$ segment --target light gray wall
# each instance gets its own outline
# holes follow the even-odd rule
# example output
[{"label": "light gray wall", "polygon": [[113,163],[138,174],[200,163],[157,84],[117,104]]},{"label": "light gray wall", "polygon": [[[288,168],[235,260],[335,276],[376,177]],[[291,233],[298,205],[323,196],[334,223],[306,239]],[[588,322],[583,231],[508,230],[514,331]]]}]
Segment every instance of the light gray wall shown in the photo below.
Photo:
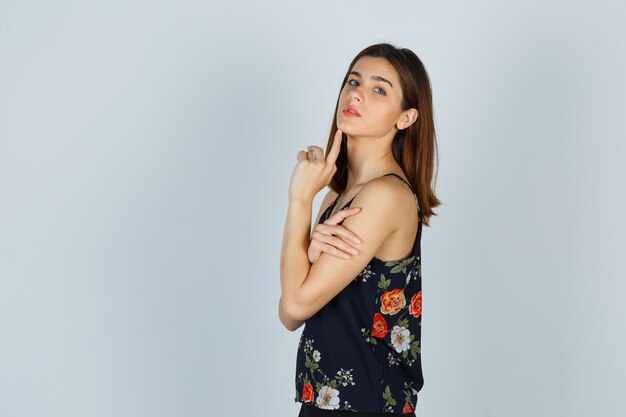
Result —
[{"label": "light gray wall", "polygon": [[353,55],[371,43],[388,42],[414,50],[426,65],[432,80],[440,157],[437,192],[443,203],[422,239],[424,294],[422,358],[425,378],[417,409],[417,416],[495,417],[622,416],[626,411],[621,394],[626,393],[624,234],[625,129],[622,123],[626,92],[624,2],[537,1],[253,2],[128,1],[84,2],[0,1],[0,416],[124,417],[239,416],[252,409],[255,415],[295,417],[299,407],[293,402],[296,348],[302,328],[291,334],[278,322],[279,256],[287,203],[287,189],[298,151],[314,144],[324,148],[341,80]]}]

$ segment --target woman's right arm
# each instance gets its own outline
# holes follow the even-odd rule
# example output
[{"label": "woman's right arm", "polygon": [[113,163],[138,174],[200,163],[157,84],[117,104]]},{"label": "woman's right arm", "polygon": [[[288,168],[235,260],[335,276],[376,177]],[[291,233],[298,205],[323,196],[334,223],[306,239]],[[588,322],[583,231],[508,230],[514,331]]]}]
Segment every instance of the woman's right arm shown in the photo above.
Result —
[{"label": "woman's right arm", "polygon": [[287,317],[284,311],[282,294],[279,300],[279,318],[287,330],[292,331],[292,332],[296,330],[301,327],[304,323],[304,321],[296,320],[291,319]]},{"label": "woman's right arm", "polygon": [[[282,294],[279,300],[279,319],[288,330],[293,332],[299,328],[304,324],[304,321],[293,320],[287,317],[284,311],[282,300]],[[316,220],[312,227],[310,231],[310,238],[323,213],[326,209],[335,196],[336,193],[329,189],[324,197],[318,212]]]}]

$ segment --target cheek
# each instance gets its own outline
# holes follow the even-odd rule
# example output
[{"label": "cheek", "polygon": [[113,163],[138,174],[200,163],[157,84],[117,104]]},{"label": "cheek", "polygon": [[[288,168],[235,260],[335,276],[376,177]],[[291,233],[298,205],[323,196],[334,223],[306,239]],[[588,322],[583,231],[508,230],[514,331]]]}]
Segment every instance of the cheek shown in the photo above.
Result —
[{"label": "cheek", "polygon": [[394,125],[397,119],[397,113],[392,109],[386,106],[382,106],[377,109],[375,114],[375,118],[378,123],[382,125]]}]

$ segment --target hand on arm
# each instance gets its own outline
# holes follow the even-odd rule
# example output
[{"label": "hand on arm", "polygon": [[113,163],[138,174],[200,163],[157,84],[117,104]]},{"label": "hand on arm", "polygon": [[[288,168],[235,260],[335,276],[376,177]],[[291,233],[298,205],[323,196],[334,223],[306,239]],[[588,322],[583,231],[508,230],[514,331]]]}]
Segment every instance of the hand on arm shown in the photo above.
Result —
[{"label": "hand on arm", "polygon": [[[343,222],[343,226],[361,238],[361,243],[350,243],[360,252],[349,259],[342,259],[326,253],[322,253],[319,258],[306,272],[299,276],[297,268],[285,268],[285,280],[291,284],[282,293],[286,315],[292,319],[302,321],[310,317],[318,311],[350,283],[371,260],[382,244],[395,229],[397,224],[393,220],[396,209],[393,202],[398,200],[398,188],[391,186],[383,179],[374,179],[363,187],[354,199],[352,205],[362,209],[357,215],[347,217]],[[288,271],[293,271],[291,276]]]},{"label": "hand on arm", "polygon": [[[321,216],[329,209],[330,204],[336,196],[336,192],[328,191],[325,196],[320,207],[312,230],[307,254],[310,264],[316,262],[320,255],[324,252],[342,259],[349,259],[353,255],[351,251],[353,243],[359,243],[357,235],[340,224],[347,217],[357,214],[361,208],[347,208],[339,211],[328,218],[322,223],[320,223]],[[290,319],[285,312],[282,295],[279,301],[279,317],[281,321],[288,330],[293,331],[297,330],[305,321]]]},{"label": "hand on arm", "polygon": [[318,219],[312,233],[308,251],[309,262],[313,264],[323,252],[344,259],[349,259],[355,253],[352,244],[360,243],[359,237],[352,231],[341,225],[345,218],[359,213],[360,208],[356,207],[348,207],[334,214],[320,224]]}]

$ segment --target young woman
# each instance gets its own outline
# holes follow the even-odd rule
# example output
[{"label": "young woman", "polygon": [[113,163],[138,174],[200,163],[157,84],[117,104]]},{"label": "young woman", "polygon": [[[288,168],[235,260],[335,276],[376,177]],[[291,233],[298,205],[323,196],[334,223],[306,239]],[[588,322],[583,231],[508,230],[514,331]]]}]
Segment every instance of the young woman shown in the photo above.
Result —
[{"label": "young woman", "polygon": [[[421,362],[421,320],[422,306],[420,246],[422,223],[428,225],[434,208],[440,205],[432,187],[436,145],[430,82],[423,64],[411,50],[384,43],[365,48],[352,61],[342,83],[325,156],[322,148],[313,145],[298,153],[289,188],[289,204],[281,252],[281,295],[279,303],[279,318],[288,330],[294,331],[306,322],[298,346],[294,401],[302,403],[299,416],[386,416],[390,414],[414,414],[418,393],[423,385]],[[311,234],[310,225],[313,197],[326,186],[331,187],[324,199]]]}]

